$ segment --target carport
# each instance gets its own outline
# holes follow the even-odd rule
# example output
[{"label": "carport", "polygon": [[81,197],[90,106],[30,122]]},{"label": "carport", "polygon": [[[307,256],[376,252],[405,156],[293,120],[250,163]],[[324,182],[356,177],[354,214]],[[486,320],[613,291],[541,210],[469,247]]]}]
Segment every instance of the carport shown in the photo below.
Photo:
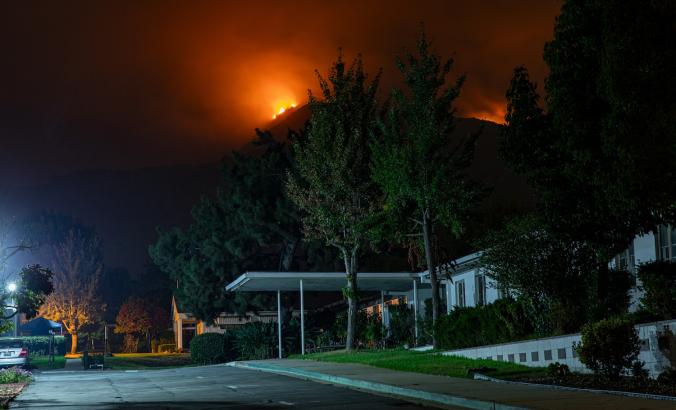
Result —
[{"label": "carport", "polygon": [[[237,292],[277,292],[277,310],[278,350],[279,358],[282,358],[282,341],[281,292],[300,292],[301,354],[305,354],[304,301],[304,291],[312,291],[339,292],[346,286],[346,272],[246,272],[226,286],[226,291]],[[416,327],[415,332],[417,338],[418,296],[418,288],[422,285],[420,274],[407,272],[391,272],[387,273],[375,272],[357,273],[357,285],[359,290],[381,292],[381,309],[384,313],[385,297],[385,292],[407,292],[413,290],[413,302]]]}]

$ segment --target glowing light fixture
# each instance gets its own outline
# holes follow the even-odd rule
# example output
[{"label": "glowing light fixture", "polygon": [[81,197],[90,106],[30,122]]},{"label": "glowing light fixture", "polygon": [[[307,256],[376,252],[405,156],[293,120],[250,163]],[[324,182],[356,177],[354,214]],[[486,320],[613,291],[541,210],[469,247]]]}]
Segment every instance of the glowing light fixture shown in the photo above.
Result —
[{"label": "glowing light fixture", "polygon": [[15,284],[17,283],[11,282],[7,284],[7,290],[10,292],[15,292],[17,289],[17,285]]}]

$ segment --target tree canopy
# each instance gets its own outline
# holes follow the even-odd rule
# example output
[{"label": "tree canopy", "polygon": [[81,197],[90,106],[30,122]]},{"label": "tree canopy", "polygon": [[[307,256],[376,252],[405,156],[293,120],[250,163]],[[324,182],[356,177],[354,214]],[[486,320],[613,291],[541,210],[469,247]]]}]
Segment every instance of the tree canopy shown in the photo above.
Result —
[{"label": "tree canopy", "polygon": [[52,271],[53,292],[47,296],[39,312],[41,316],[51,320],[62,322],[65,328],[71,335],[71,353],[76,353],[78,333],[82,326],[94,323],[100,318],[105,307],[99,298],[99,281],[103,266],[102,259],[102,244],[94,229],[78,223],[71,218],[56,214],[44,214],[41,219],[44,223],[41,240],[41,250],[45,255]]},{"label": "tree canopy", "polygon": [[570,0],[565,2],[555,27],[554,39],[545,46],[544,58],[550,70],[545,82],[546,110],[538,106],[539,97],[525,67],[517,68],[507,93],[508,106],[502,144],[502,153],[516,171],[525,174],[540,196],[540,208],[551,231],[593,245],[603,261],[627,247],[634,236],[654,229],[657,224],[676,221],[676,168],[673,163],[676,155],[676,87],[672,78],[676,68],[676,9],[671,2],[592,1]]},{"label": "tree canopy", "polygon": [[305,136],[295,141],[293,146],[296,163],[295,173],[290,171],[287,186],[289,198],[302,210],[303,231],[307,238],[321,240],[340,251],[345,267],[347,283],[344,293],[348,300],[347,349],[353,349],[356,332],[357,308],[357,274],[359,253],[368,242],[369,233],[373,226],[375,213],[380,209],[380,196],[370,176],[370,152],[368,141],[376,126],[377,112],[376,94],[379,82],[379,75],[369,81],[360,56],[348,67],[340,56],[332,66],[326,78],[317,72],[321,93],[320,98],[310,93],[311,119]]},{"label": "tree canopy", "polygon": [[448,86],[446,78],[453,66],[453,59],[442,62],[439,56],[432,53],[425,34],[421,33],[417,46],[416,54],[408,54],[396,62],[403,76],[407,91],[393,90],[391,106],[381,129],[381,138],[375,138],[372,144],[373,154],[373,177],[386,196],[386,219],[403,222],[395,229],[394,239],[402,242],[410,236],[412,220],[421,240],[416,242],[424,251],[427,268],[430,273],[432,286],[433,323],[441,309],[438,281],[434,239],[436,227],[446,226],[455,237],[461,233],[470,208],[477,200],[479,189],[467,179],[466,170],[472,159],[476,136],[454,140],[452,136],[455,109],[453,103],[459,95],[465,76],[458,77],[453,85]]}]

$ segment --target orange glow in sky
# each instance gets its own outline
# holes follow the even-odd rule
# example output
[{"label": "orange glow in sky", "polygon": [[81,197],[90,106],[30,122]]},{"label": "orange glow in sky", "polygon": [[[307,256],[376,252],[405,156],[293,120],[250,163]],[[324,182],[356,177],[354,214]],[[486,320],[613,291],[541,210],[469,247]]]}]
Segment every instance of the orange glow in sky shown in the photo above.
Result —
[{"label": "orange glow in sky", "polygon": [[276,104],[276,106],[280,107],[276,110],[276,114],[273,115],[273,119],[275,119],[280,115],[281,115],[287,110],[290,108],[294,108],[298,105],[294,102],[292,103],[288,103]]}]

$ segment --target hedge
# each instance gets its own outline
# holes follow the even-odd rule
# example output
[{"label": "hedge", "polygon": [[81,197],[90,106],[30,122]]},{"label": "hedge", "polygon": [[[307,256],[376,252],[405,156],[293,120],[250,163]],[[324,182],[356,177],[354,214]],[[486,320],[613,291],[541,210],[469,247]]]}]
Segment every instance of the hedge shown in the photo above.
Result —
[{"label": "hedge", "polygon": [[190,342],[190,354],[193,362],[199,364],[211,364],[220,363],[233,360],[235,355],[233,350],[231,341],[229,335],[217,333],[203,333],[192,338]]},{"label": "hedge", "polygon": [[534,330],[532,323],[527,317],[525,308],[521,302],[510,299],[501,299],[485,306],[475,307],[456,308],[448,314],[440,317],[436,325],[436,336],[440,349],[456,349],[494,344],[526,339],[533,336]]},{"label": "hedge", "polygon": [[[23,344],[29,351],[30,355],[49,355],[49,345],[51,336],[21,336],[19,337],[6,337],[0,338],[0,340],[5,339],[17,340],[17,339],[21,340]],[[66,344],[64,336],[54,336],[54,353],[57,355],[64,355],[66,352]]]}]

